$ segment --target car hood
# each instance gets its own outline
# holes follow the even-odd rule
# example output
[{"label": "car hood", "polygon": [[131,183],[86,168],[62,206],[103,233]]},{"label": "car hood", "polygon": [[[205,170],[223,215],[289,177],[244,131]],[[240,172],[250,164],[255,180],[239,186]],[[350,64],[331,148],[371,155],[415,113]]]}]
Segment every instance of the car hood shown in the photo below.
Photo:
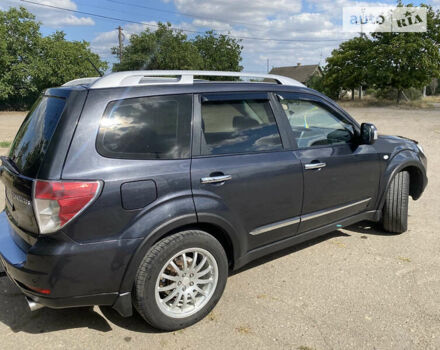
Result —
[{"label": "car hood", "polygon": [[417,144],[418,142],[414,140],[405,137],[399,136],[384,135],[380,135],[374,144],[378,152],[383,153],[387,153],[392,155],[403,150],[410,150],[418,153],[419,151]]}]

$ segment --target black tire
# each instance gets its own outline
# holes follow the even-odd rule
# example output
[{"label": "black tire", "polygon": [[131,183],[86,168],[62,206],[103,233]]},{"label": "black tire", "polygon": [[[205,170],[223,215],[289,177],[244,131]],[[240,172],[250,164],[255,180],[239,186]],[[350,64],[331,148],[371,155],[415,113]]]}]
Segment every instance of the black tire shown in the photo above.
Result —
[{"label": "black tire", "polygon": [[[212,236],[205,232],[196,230],[190,230],[177,233],[163,239],[154,245],[147,253],[141,263],[136,274],[133,303],[136,309],[143,318],[152,326],[158,329],[166,331],[173,331],[187,327],[203,319],[215,306],[221,297],[223,293],[228,275],[228,260],[222,245]],[[194,314],[184,318],[174,318],[167,315],[159,308],[155,298],[156,283],[160,272],[167,262],[176,254],[188,248],[200,248],[209,252],[214,258],[217,264],[218,270],[218,279],[217,284],[211,297],[204,307]]]},{"label": "black tire", "polygon": [[408,171],[401,171],[393,179],[387,192],[383,212],[383,216],[382,220],[385,231],[392,233],[404,233],[407,229],[408,207],[409,188],[410,178]]}]

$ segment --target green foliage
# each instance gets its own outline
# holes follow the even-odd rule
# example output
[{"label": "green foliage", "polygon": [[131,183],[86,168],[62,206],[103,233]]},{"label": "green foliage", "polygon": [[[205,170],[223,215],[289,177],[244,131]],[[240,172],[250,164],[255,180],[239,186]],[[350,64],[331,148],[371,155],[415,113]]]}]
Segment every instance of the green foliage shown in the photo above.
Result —
[{"label": "green foliage", "polygon": [[0,148],[8,148],[11,144],[11,142],[9,141],[0,141]]},{"label": "green foliage", "polygon": [[325,71],[324,85],[333,92],[333,95],[338,95],[344,89],[352,89],[357,88],[361,85],[375,88],[380,96],[393,96],[396,91],[395,98],[399,102],[403,96],[402,91],[414,88],[412,95],[417,95],[414,91],[429,85],[432,79],[440,76],[440,11],[435,11],[429,6],[421,5],[427,7],[428,29],[426,33],[373,33],[370,38],[365,37],[355,38],[342,43],[339,48],[333,51],[331,56],[327,60]]},{"label": "green foliage", "polygon": [[39,91],[49,86],[61,86],[64,82],[81,77],[91,77],[99,75],[88,60],[88,59],[101,71],[107,70],[107,64],[101,60],[97,54],[90,52],[89,43],[85,41],[66,41],[64,32],[58,31],[50,36],[42,38],[40,45],[40,55],[41,61],[45,63],[40,65],[40,69],[33,75],[33,81]]},{"label": "green foliage", "polygon": [[36,92],[36,88],[31,83],[30,79],[37,69],[35,63],[38,52],[38,44],[41,37],[39,30],[39,25],[35,20],[33,15],[23,8],[12,8],[7,12],[0,11],[0,38],[2,54],[1,55],[2,64],[0,66],[0,100],[5,100],[10,99],[21,100]]},{"label": "green foliage", "polygon": [[438,84],[438,79],[432,79],[430,84],[427,87],[427,95],[434,95],[438,92],[438,88],[439,82]]},{"label": "green foliage", "polygon": [[[201,57],[192,43],[182,31],[174,31],[171,27],[170,23],[165,24],[159,23],[159,27],[156,31],[152,31],[148,28],[139,34],[133,34],[130,38],[130,44],[124,47],[121,62],[113,65],[113,71],[135,70],[142,69],[200,69],[203,64]],[[116,55],[119,48],[113,48],[112,53]]]},{"label": "green foliage", "polygon": [[[380,99],[391,100],[396,100],[398,97],[399,92],[398,89],[391,87],[383,87],[385,88],[378,89],[375,94],[376,97]],[[420,99],[422,96],[422,90],[411,87],[411,88],[406,89],[402,90],[401,95],[401,96],[405,95],[408,100],[413,101]]]},{"label": "green foliage", "polygon": [[[113,71],[148,69],[181,70],[185,69],[202,70],[222,70],[241,71],[243,67],[240,64],[242,47],[238,41],[225,35],[218,35],[211,31],[206,32],[203,36],[199,35],[192,40],[187,37],[182,31],[172,29],[170,22],[166,24],[158,23],[159,27],[155,32],[148,29],[140,33],[131,36],[129,45],[125,46],[123,49],[121,62],[113,65]],[[117,56],[118,52],[118,47],[112,48],[112,53]]]},{"label": "green foliage", "polygon": [[244,68],[240,65],[241,59],[241,52],[243,48],[237,40],[233,39],[226,35],[217,35],[212,31],[207,31],[203,36],[198,35],[193,42],[199,53],[202,58],[202,70],[227,71],[240,71]]},{"label": "green foliage", "polygon": [[[338,98],[337,94],[335,97],[334,92],[334,90],[325,85],[325,76],[313,75],[307,83],[307,86],[310,88],[320,92],[332,98]],[[325,75],[325,70],[324,73]]]},{"label": "green foliage", "polygon": [[439,66],[440,62],[439,47],[428,38],[418,33],[375,33],[374,38],[376,39],[374,47],[372,51],[373,59],[371,63],[371,80],[379,89],[392,88],[398,89],[397,100],[400,101],[403,89],[416,88],[421,89],[425,86],[428,85],[433,77],[438,77],[440,73]]},{"label": "green foliage", "polygon": [[364,37],[356,37],[341,44],[339,48],[334,50],[331,55],[327,60],[327,65],[325,68],[325,79],[324,84],[327,89],[334,91],[333,95],[338,95],[342,89],[351,90],[357,88],[362,85],[366,85],[368,76],[370,58],[368,53],[370,52],[372,45],[372,41]]},{"label": "green foliage", "polygon": [[96,76],[97,73],[85,57],[89,57],[99,69],[107,69],[107,64],[101,61],[97,55],[92,53],[87,42],[70,42],[65,39],[63,32],[57,32],[50,36],[44,38],[40,32],[40,24],[35,21],[35,17],[24,8],[11,8],[7,11],[0,11],[0,109],[12,108],[17,109],[28,108],[42,90],[49,87],[62,85],[66,81],[81,77]]}]

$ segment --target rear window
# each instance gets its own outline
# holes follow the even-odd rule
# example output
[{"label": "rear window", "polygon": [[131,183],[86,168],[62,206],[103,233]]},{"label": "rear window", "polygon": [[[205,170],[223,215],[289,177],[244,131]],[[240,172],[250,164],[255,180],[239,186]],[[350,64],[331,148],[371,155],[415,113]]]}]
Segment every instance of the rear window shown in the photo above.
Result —
[{"label": "rear window", "polygon": [[65,99],[56,97],[41,96],[33,106],[23,122],[19,130],[11,147],[9,156],[13,161],[22,175],[35,178],[44,159],[48,146],[53,135],[65,105]]},{"label": "rear window", "polygon": [[192,95],[171,95],[167,96],[133,98],[116,101],[109,103],[100,124],[97,142],[98,152],[103,156],[115,158],[140,159],[177,159],[188,158],[190,154]]}]

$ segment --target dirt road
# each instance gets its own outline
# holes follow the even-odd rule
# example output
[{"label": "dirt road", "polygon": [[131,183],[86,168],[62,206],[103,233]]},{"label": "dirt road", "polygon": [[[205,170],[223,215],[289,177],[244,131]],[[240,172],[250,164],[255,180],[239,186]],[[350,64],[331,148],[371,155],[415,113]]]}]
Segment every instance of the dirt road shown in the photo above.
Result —
[{"label": "dirt road", "polygon": [[[0,279],[0,349],[49,348],[65,347],[71,349],[132,348],[159,349],[258,349],[440,349],[440,176],[440,110],[404,110],[389,108],[350,108],[349,112],[359,121],[369,121],[375,123],[381,133],[401,135],[419,140],[427,153],[429,164],[428,174],[430,183],[423,197],[418,201],[410,203],[409,231],[401,235],[388,235],[367,223],[340,230],[308,243],[261,260],[229,278],[225,293],[219,304],[204,321],[188,329],[171,333],[159,333],[145,325],[139,317],[124,319],[111,310],[97,308],[62,310],[43,309],[30,314],[21,293],[6,278]],[[0,141],[12,139],[21,117],[0,114]]]}]

